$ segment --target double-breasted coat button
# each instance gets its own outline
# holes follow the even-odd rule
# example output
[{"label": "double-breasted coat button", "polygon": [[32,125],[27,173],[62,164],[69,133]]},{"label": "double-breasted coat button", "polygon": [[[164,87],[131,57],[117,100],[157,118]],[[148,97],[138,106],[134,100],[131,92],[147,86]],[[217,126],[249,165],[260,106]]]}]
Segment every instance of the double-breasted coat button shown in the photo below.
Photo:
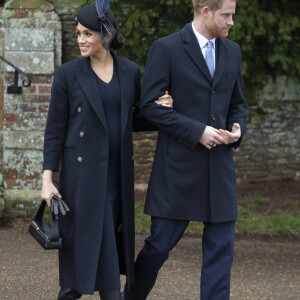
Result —
[{"label": "double-breasted coat button", "polygon": [[78,160],[77,158],[78,162],[82,163],[81,162],[83,161],[83,157],[82,156],[78,156]]},{"label": "double-breasted coat button", "polygon": [[80,131],[79,135],[81,136],[79,137],[84,137],[85,134],[84,131]]},{"label": "double-breasted coat button", "polygon": [[211,117],[214,122],[216,119],[216,115],[212,115]]},{"label": "double-breasted coat button", "polygon": [[80,112],[78,113],[82,112],[82,108],[80,106],[78,107],[77,108],[77,112]]}]

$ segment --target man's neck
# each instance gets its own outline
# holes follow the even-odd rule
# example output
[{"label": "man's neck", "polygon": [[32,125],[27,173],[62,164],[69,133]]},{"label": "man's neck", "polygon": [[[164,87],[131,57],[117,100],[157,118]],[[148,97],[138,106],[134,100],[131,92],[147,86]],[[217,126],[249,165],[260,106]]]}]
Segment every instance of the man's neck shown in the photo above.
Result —
[{"label": "man's neck", "polygon": [[196,30],[198,32],[207,39],[210,40],[214,38],[214,36],[210,36],[212,35],[207,31],[203,21],[201,17],[195,17],[193,23],[194,27]]}]

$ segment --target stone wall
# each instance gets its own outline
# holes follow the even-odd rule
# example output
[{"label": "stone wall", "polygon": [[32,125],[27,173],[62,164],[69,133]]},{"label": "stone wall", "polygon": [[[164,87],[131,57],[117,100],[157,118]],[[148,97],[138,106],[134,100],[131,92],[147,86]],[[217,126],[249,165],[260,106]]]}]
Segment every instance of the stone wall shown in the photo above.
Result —
[{"label": "stone wall", "polygon": [[48,2],[52,3],[55,8],[55,10],[60,17],[62,24],[62,36],[63,40],[62,49],[62,62],[66,62],[76,58],[80,56],[76,41],[76,13],[81,6],[87,2],[84,0],[49,0]]},{"label": "stone wall", "polygon": [[283,77],[279,77],[276,81],[270,81],[257,95],[258,99],[257,104],[249,106],[249,116],[248,129],[244,140],[240,148],[236,151],[235,160],[239,182],[243,183],[260,182],[277,182],[289,180],[300,181],[300,85]]},{"label": "stone wall", "polygon": [[[31,76],[32,84],[27,88],[23,88],[23,94],[7,94],[7,87],[14,84],[14,69],[6,64],[1,64],[0,82],[1,92],[0,96],[1,112],[0,118],[1,153],[2,159],[0,211],[4,203],[6,215],[27,213],[27,208],[32,207],[40,198],[43,137],[49,102],[51,87],[56,67],[61,64],[61,23],[58,16],[53,10],[53,6],[45,1],[39,1],[39,8],[26,7],[27,1],[23,1],[23,9],[14,8],[14,4],[18,7],[18,1],[9,1],[10,6],[0,9],[0,55]],[[20,85],[23,78],[19,78],[19,87]],[[40,6],[42,2],[44,6]]]}]

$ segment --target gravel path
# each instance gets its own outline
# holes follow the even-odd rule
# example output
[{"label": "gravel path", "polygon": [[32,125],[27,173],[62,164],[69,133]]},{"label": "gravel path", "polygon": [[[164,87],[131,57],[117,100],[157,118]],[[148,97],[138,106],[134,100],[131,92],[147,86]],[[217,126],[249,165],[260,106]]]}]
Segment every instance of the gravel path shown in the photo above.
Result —
[{"label": "gravel path", "polygon": [[[232,277],[231,300],[238,300],[248,299],[255,300],[278,300],[287,299],[300,300],[300,241],[286,239],[280,240],[249,239],[237,238],[235,245],[235,256],[232,271]],[[56,300],[58,291],[58,264],[56,251],[44,251],[29,235],[26,228],[0,228],[0,300],[6,299],[11,300]],[[156,285],[148,298],[150,300],[190,300],[199,299],[199,291],[201,256],[201,238],[189,237],[184,237],[171,254],[169,259],[161,271]],[[137,235],[137,251],[141,248],[145,235]],[[93,296],[84,296],[80,299],[100,299],[97,294]],[[121,281],[124,283],[124,276]]]}]

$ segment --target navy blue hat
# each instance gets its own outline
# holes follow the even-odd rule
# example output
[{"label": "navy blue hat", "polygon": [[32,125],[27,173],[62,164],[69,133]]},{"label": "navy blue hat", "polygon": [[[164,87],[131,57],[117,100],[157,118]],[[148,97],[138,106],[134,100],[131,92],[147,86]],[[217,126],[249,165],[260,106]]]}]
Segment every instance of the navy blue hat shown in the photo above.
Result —
[{"label": "navy blue hat", "polygon": [[[102,23],[100,18],[99,20],[99,17],[95,4],[91,4],[83,7],[79,10],[77,17],[77,21],[84,26],[92,30],[101,32]],[[108,21],[112,24],[116,21],[113,14],[111,10],[109,9],[105,14],[106,17]]]},{"label": "navy blue hat", "polygon": [[92,30],[100,32],[100,39],[101,43],[105,49],[109,50],[110,45],[116,33],[116,27],[112,24],[116,23],[114,16],[112,12],[109,8],[109,0],[96,0],[96,5],[94,4],[85,6],[79,10],[77,17],[77,21],[84,26]]}]

